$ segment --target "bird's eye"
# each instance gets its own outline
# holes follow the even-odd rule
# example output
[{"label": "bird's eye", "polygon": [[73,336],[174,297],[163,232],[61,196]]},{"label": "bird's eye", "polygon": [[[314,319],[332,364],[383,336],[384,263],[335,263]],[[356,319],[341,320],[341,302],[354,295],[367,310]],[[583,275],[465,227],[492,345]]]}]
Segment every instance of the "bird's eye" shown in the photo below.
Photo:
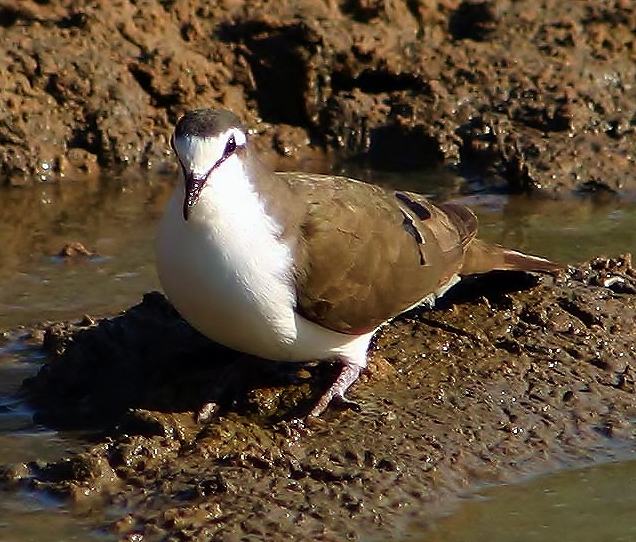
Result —
[{"label": "bird's eye", "polygon": [[234,135],[231,135],[228,140],[223,154],[225,158],[229,157],[236,149],[236,144]]}]

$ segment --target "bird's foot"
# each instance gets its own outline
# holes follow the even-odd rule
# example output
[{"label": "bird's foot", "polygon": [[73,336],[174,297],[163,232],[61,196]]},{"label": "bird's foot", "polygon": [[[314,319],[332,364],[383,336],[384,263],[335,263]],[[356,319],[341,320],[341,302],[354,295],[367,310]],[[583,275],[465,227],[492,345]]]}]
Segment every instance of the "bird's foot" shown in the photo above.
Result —
[{"label": "bird's foot", "polygon": [[324,412],[331,402],[337,403],[341,406],[358,411],[362,410],[356,402],[346,399],[344,395],[347,390],[358,378],[362,370],[362,366],[344,363],[342,367],[340,374],[330,387],[321,397],[309,413],[310,418],[319,416]]}]

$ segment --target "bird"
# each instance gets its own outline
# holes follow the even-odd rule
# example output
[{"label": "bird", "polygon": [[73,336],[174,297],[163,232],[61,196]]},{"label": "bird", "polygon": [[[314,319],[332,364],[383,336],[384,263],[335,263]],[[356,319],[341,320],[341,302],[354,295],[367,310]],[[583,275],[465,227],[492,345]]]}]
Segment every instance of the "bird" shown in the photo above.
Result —
[{"label": "bird", "polygon": [[299,362],[327,360],[340,364],[338,375],[309,411],[308,416],[320,416],[332,402],[348,403],[345,393],[367,365],[367,351],[375,331],[398,315],[420,306],[429,307],[463,277],[495,270],[517,270],[553,273],[562,267],[546,259],[485,242],[476,237],[478,219],[470,209],[457,203],[431,203],[425,196],[408,191],[392,190],[343,176],[296,172],[276,172],[262,162],[250,141],[247,130],[234,113],[223,109],[197,109],[186,112],[176,123],[170,142],[180,169],[180,178],[159,222],[156,245],[156,261],[159,280],[168,299],[184,319],[205,336],[234,350],[266,360]]}]

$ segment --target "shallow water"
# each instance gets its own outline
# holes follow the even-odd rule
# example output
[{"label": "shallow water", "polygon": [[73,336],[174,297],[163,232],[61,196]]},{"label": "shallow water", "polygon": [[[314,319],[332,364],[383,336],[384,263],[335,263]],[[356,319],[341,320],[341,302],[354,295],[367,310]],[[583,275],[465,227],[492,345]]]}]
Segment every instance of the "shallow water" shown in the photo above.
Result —
[{"label": "shallow water", "polygon": [[629,542],[636,540],[636,460],[626,460],[537,476],[523,483],[491,488],[473,495],[456,506],[450,515],[433,520],[430,524],[413,526],[414,534],[408,540],[433,542]]},{"label": "shallow water", "polygon": [[[42,362],[41,352],[26,342],[23,332],[4,333],[5,344],[0,347],[0,464],[18,465],[34,461],[43,462],[56,460],[70,452],[81,450],[83,443],[79,435],[61,433],[33,424],[31,412],[16,397],[22,380],[36,372]],[[95,529],[96,519],[86,511],[75,511],[65,503],[59,502],[42,494],[23,491],[17,494],[0,489],[0,541],[17,542],[107,540],[106,534]]]},{"label": "shallow water", "polygon": [[[0,464],[52,460],[82,447],[81,435],[61,434],[33,425],[30,412],[13,397],[23,379],[37,371],[42,359],[19,327],[49,320],[80,319],[85,313],[96,317],[115,314],[138,302],[146,291],[160,288],[154,267],[153,242],[156,224],[171,190],[170,179],[153,176],[142,178],[113,178],[103,182],[72,182],[1,191],[0,198],[0,241],[4,247],[0,266],[0,329],[11,329],[0,342]],[[607,475],[594,478],[595,495],[591,498],[586,492],[595,471],[564,471],[515,486],[492,489],[468,500],[451,515],[416,529],[428,540],[533,540],[536,532],[544,534],[542,540],[580,540],[593,539],[633,540],[636,522],[626,517],[621,507],[606,505],[622,494],[628,503],[635,504],[636,461],[597,467],[609,470]],[[618,200],[601,204],[585,200],[556,201],[498,196],[471,196],[463,199],[479,214],[481,237],[563,262],[578,262],[599,254],[618,255],[636,248],[636,203]],[[109,535],[92,529],[96,516],[27,494],[17,496],[0,490],[0,540],[37,541],[108,539]],[[440,185],[438,176],[401,178],[399,186],[442,197],[450,191],[456,180],[446,176]],[[550,519],[540,500],[552,494],[558,495],[559,511],[565,514],[557,523],[571,521],[567,537],[547,538],[550,528],[538,528]],[[87,257],[61,258],[57,253],[69,242],[79,242],[95,254]],[[603,522],[576,523],[584,504],[593,497]],[[372,180],[396,184],[393,177],[375,174]],[[612,524],[616,537],[603,538],[607,524]],[[513,501],[529,503],[515,509],[510,507]],[[506,525],[499,534],[487,528]]]},{"label": "shallow water", "polygon": [[112,535],[100,531],[95,526],[95,521],[90,515],[74,513],[61,503],[53,501],[31,494],[24,493],[16,496],[12,495],[3,498],[0,494],[0,540],[8,542],[67,542],[76,541],[99,542],[107,542],[117,539]]},{"label": "shallow water", "polygon": [[[48,184],[2,191],[0,210],[0,242],[3,248],[0,264],[0,330],[47,320],[79,319],[84,315],[111,315],[137,302],[146,291],[159,288],[154,262],[153,246],[156,224],[172,189],[170,179],[158,176],[108,179],[104,182]],[[616,255],[633,250],[636,245],[636,202],[617,200],[601,204],[581,199],[558,201],[488,195],[456,198],[472,207],[480,218],[480,236],[488,240],[564,262],[578,262],[599,254]],[[397,185],[443,198],[455,180],[447,175],[441,185],[438,176],[413,176],[403,178],[375,173],[367,175],[374,181]],[[57,255],[65,244],[78,241],[95,255],[90,257],[62,258]]]},{"label": "shallow water", "polygon": [[[0,210],[0,241],[3,246],[3,257],[0,261],[0,329],[50,320],[79,319],[84,313],[101,315],[113,314],[128,307],[139,299],[144,292],[158,287],[153,258],[153,242],[155,226],[170,191],[166,178],[152,177],[143,179],[121,178],[86,183],[69,181],[62,184],[48,184],[2,191]],[[62,258],[57,255],[65,244],[79,242],[95,255],[88,257]]]}]

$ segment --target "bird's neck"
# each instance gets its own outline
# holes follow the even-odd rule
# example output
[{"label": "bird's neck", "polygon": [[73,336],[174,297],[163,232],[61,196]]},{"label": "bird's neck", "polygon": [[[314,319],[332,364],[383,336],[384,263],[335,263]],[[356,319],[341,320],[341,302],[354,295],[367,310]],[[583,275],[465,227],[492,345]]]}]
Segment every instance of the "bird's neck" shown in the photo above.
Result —
[{"label": "bird's neck", "polygon": [[289,183],[256,157],[249,154],[250,150],[246,148],[240,159],[236,157],[230,157],[218,172],[214,172],[208,179],[198,202],[192,210],[189,221],[192,227],[204,229],[214,238],[219,246],[224,246],[238,258],[240,253],[266,259],[267,251],[275,253],[279,250],[278,246],[283,245],[291,254],[295,254],[303,244],[300,223],[302,219],[302,208],[294,198],[293,190]]}]

